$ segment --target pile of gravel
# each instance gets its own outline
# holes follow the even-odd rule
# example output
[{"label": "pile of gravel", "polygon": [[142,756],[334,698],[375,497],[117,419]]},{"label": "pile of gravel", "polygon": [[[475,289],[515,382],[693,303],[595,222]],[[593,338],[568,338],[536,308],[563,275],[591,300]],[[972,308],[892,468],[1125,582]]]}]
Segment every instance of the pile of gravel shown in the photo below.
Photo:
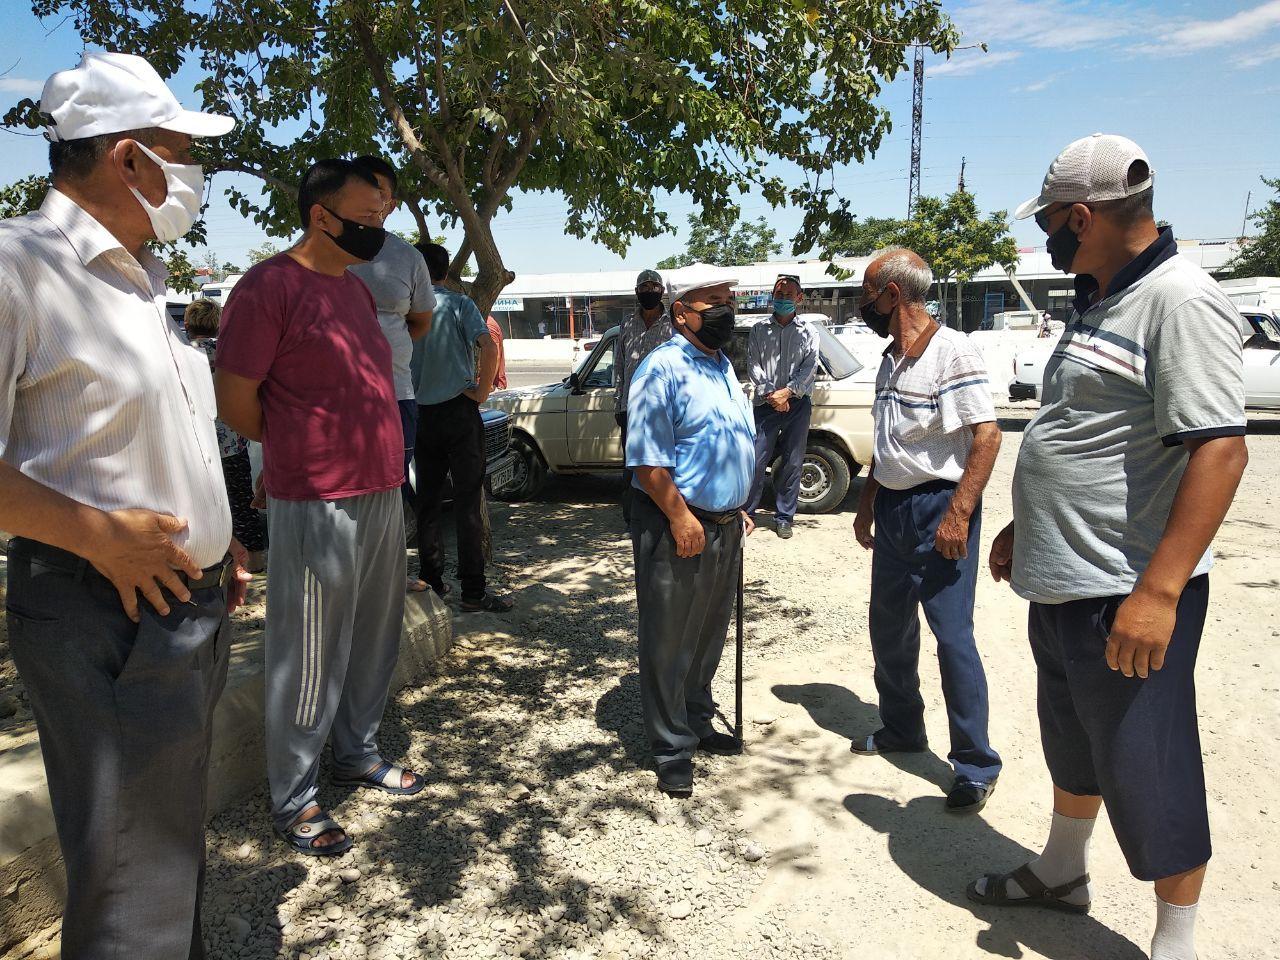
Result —
[{"label": "pile of gravel", "polygon": [[[645,751],[635,661],[633,586],[626,577],[569,595],[555,609],[534,617],[508,642],[473,644],[461,639],[439,675],[390,703],[380,740],[384,754],[425,775],[429,786],[413,798],[322,788],[321,800],[350,831],[356,848],[336,861],[295,856],[270,834],[265,793],[216,818],[211,826],[205,926],[211,957],[389,960],[404,957],[474,958],[507,957],[619,960],[642,957],[741,960],[835,957],[832,947],[775,915],[743,915],[770,868],[770,853],[741,829],[741,816],[704,791],[683,802],[657,793]],[[597,558],[621,570],[630,566],[626,540],[610,537]],[[700,778],[731,778],[734,758],[697,758]],[[731,703],[731,650],[717,692]]]}]

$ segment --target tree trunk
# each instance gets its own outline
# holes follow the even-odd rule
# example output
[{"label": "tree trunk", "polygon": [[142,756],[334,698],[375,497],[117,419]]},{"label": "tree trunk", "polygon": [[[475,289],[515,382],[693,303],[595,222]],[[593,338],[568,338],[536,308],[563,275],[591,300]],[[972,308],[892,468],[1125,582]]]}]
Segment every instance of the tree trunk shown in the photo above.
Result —
[{"label": "tree trunk", "polygon": [[963,281],[957,280],[957,318],[956,329],[964,333],[963,298]]}]

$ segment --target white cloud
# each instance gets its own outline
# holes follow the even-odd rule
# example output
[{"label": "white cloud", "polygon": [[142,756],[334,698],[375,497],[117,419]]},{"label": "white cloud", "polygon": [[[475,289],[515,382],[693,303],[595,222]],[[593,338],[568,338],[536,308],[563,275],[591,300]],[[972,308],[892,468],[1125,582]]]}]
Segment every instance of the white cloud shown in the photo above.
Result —
[{"label": "white cloud", "polygon": [[32,95],[42,93],[44,81],[24,78],[2,76],[0,80],[0,91],[5,92]]},{"label": "white cloud", "polygon": [[1236,66],[1246,69],[1256,67],[1280,59],[1280,42],[1271,46],[1256,50],[1233,57],[1231,62]]},{"label": "white cloud", "polygon": [[1164,34],[1160,48],[1165,52],[1180,53],[1254,41],[1272,29],[1280,25],[1280,0],[1269,0],[1254,7],[1221,19],[1192,20],[1178,23]]},{"label": "white cloud", "polygon": [[954,55],[949,59],[929,67],[926,72],[928,77],[951,76],[963,76],[987,69],[1020,58],[1022,54],[1016,51],[1003,51],[992,53],[984,53],[980,51],[967,51]]},{"label": "white cloud", "polygon": [[1050,76],[1034,82],[1030,83],[1018,88],[1018,92],[1029,93],[1033,93],[1042,91],[1050,87],[1057,76]]},{"label": "white cloud", "polygon": [[1147,18],[1114,5],[1078,0],[972,0],[954,12],[953,18],[964,34],[965,42],[999,43],[1003,48],[1017,43],[1043,49],[1071,49],[1104,43],[1136,30]]}]

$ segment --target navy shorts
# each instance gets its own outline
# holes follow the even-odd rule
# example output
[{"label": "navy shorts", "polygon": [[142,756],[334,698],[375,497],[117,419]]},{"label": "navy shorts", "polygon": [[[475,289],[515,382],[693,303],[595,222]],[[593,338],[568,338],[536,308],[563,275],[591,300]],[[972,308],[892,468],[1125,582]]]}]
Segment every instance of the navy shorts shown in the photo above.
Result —
[{"label": "navy shorts", "polygon": [[1038,710],[1044,753],[1054,785],[1068,793],[1102,797],[1118,841],[1134,876],[1145,882],[1176,875],[1208,862],[1211,852],[1193,673],[1208,606],[1209,582],[1206,574],[1189,581],[1179,601],[1175,625],[1163,668],[1144,679],[1109,669],[1105,656],[1106,641],[1123,596],[1082,600],[1058,604],[1030,604],[1029,636],[1038,671]]}]

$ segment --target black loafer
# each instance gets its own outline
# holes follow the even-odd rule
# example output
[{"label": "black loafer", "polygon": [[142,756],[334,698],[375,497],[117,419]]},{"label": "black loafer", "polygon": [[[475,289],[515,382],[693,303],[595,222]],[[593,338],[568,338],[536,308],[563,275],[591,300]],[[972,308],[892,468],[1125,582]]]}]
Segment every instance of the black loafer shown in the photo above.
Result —
[{"label": "black loafer", "polygon": [[742,753],[742,741],[729,734],[718,732],[713,733],[701,739],[698,746],[699,751],[712,754],[723,755],[737,755]]},{"label": "black loafer", "polygon": [[946,798],[946,811],[956,814],[975,814],[982,810],[995,788],[995,781],[986,783],[957,779]]},{"label": "black loafer", "polygon": [[782,539],[790,539],[793,535],[792,523],[785,521],[777,521],[775,525],[775,531],[777,536]]},{"label": "black loafer", "polygon": [[675,796],[690,796],[693,791],[693,765],[691,760],[685,759],[677,759],[657,764],[658,789],[663,792]]}]

